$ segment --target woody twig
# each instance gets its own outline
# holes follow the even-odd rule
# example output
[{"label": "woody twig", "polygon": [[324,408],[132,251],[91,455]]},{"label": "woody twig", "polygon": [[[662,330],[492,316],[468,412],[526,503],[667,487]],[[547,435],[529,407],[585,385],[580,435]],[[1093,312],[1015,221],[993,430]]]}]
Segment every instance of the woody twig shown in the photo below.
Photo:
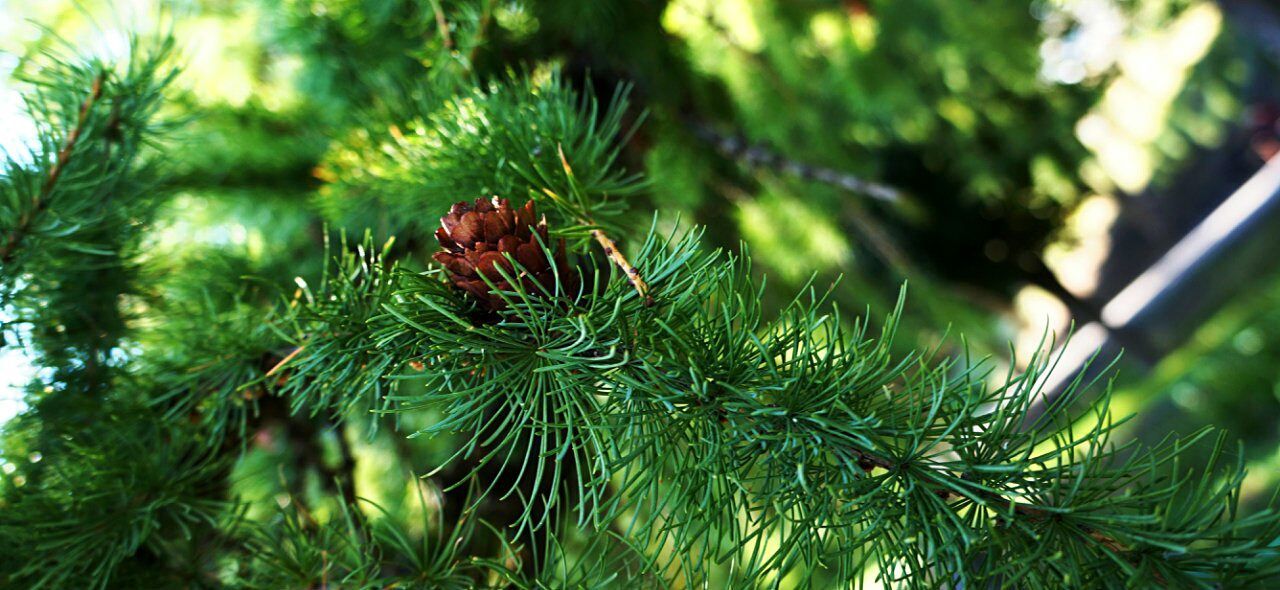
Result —
[{"label": "woody twig", "polygon": [[76,122],[68,134],[39,193],[33,199],[30,207],[23,212],[0,246],[0,262],[9,263],[17,252],[17,248],[28,232],[37,215],[47,208],[53,191],[69,162],[79,141],[84,133],[90,112],[95,103],[101,98],[106,80],[106,71],[98,74],[93,80],[88,97],[81,104]]},{"label": "woody twig", "polygon": [[[601,247],[608,258],[622,270],[626,278],[636,290],[645,306],[653,306],[654,298],[649,294],[650,288],[643,278],[639,270],[633,266],[623,253],[619,249],[615,241],[607,234],[592,220],[585,217],[579,217],[578,222],[584,225],[592,226],[591,235]],[[569,164],[561,146],[558,151],[561,162],[565,172],[571,182],[576,182],[573,171]],[[544,188],[544,193],[554,200],[563,203],[562,198],[551,190]]]}]

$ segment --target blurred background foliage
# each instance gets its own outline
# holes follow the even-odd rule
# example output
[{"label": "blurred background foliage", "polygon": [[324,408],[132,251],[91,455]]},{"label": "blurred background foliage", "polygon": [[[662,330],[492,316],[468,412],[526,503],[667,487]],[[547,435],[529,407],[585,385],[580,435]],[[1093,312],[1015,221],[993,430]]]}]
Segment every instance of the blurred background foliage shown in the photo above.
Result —
[{"label": "blurred background foliage", "polygon": [[[1186,0],[658,0],[602,1],[300,0],[0,0],[0,78],[21,74],[33,55],[63,39],[106,55],[124,50],[127,32],[174,30],[184,71],[170,113],[181,121],[168,152],[169,192],[145,241],[139,306],[193,306],[236,322],[236,306],[263,304],[320,274],[325,227],[389,237],[410,265],[425,265],[442,205],[490,189],[461,179],[430,196],[396,193],[396,176],[413,171],[386,158],[390,142],[422,142],[421,157],[446,157],[433,139],[402,136],[418,120],[467,115],[440,98],[417,93],[416,78],[496,80],[517,75],[541,80],[555,70],[572,85],[607,97],[619,84],[631,85],[632,108],[623,125],[642,124],[620,153],[629,168],[650,178],[621,221],[637,228],[679,220],[709,224],[706,241],[724,247],[745,243],[771,282],[825,285],[841,277],[833,296],[853,317],[868,307],[888,312],[903,280],[911,281],[902,347],[941,343],[1010,365],[1026,358],[1048,329],[1063,334],[1072,318],[1082,322],[1276,151],[1276,27],[1244,26],[1233,10],[1250,2]],[[1264,496],[1280,482],[1280,275],[1224,276],[1238,293],[1175,349],[1119,363],[1117,410],[1142,412],[1129,431],[1141,439],[1212,423],[1243,439],[1252,470],[1247,489]],[[392,513],[423,498],[403,472],[449,453],[447,441],[422,446],[384,433],[355,439],[361,490]],[[0,365],[10,387],[0,420],[19,412],[18,390],[38,390],[46,380],[10,348]],[[23,142],[17,82],[0,85],[1,146]],[[286,468],[287,442],[263,440],[236,470],[262,474]],[[277,477],[245,477],[245,498],[280,498]],[[360,193],[343,181],[358,171],[380,174],[380,194]],[[461,10],[479,14],[479,31],[441,33]],[[142,326],[134,347],[146,348],[154,331],[207,327]]]}]

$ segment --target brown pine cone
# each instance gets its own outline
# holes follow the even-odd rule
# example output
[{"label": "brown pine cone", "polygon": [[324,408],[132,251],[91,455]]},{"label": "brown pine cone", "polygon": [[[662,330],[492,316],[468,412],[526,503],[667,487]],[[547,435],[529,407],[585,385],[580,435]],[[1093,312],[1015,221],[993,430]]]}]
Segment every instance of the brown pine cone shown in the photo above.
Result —
[{"label": "brown pine cone", "polygon": [[[442,227],[436,230],[436,236],[443,249],[432,257],[445,267],[453,284],[476,298],[481,308],[488,311],[501,311],[507,304],[495,291],[512,291],[512,285],[498,272],[499,268],[517,280],[525,292],[534,297],[539,296],[542,291],[535,285],[540,284],[549,292],[554,292],[557,268],[560,272],[561,285],[570,285],[573,280],[573,273],[566,263],[564,241],[560,241],[554,255],[554,267],[533,232],[541,238],[541,243],[550,245],[545,217],[537,218],[533,200],[517,210],[512,208],[508,200],[495,197],[490,200],[478,199],[472,204],[461,202],[454,204],[448,214],[441,218]],[[507,254],[521,265],[523,269],[518,275]],[[482,278],[486,278],[496,287],[492,291]]]}]

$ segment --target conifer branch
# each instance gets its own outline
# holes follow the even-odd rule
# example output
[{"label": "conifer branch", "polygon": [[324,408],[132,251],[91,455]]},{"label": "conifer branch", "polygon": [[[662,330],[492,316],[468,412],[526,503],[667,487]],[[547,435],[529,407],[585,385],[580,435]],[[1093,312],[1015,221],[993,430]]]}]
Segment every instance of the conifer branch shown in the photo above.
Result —
[{"label": "conifer branch", "polygon": [[468,52],[467,61],[468,67],[474,67],[475,59],[487,36],[490,25],[493,19],[493,0],[485,0],[481,15],[474,35],[472,49]]},{"label": "conifer branch", "polygon": [[[947,489],[938,489],[937,494],[945,500],[962,499],[978,502],[993,510],[1006,514],[1005,510],[1034,521],[1045,522],[1054,519],[1056,515],[1034,506],[1017,501],[1003,494],[983,489],[967,489],[972,495],[961,493]],[[1130,557],[1131,549],[1112,537],[1101,532],[1086,524],[1076,523],[1076,527],[1108,550],[1122,556]],[[868,473],[877,468],[887,471],[894,471],[899,467],[896,462],[873,453],[853,448],[851,453],[859,458],[859,467]],[[1158,583],[1164,584],[1163,577],[1156,571],[1153,576]],[[961,475],[958,479],[965,480],[965,476]]]},{"label": "conifer branch", "polygon": [[[342,212],[383,215],[395,229],[423,230],[423,210],[470,197],[546,195],[576,248],[603,248],[608,264],[573,266],[549,253],[546,233],[536,233],[546,259],[528,258],[539,281],[510,280],[492,293],[506,304],[482,315],[450,279],[476,270],[395,268],[368,237],[325,266],[316,293],[302,280],[291,303],[208,297],[206,274],[185,277],[205,304],[145,307],[148,322],[120,368],[122,390],[84,404],[67,421],[54,404],[34,404],[21,440],[48,457],[22,464],[31,480],[0,513],[0,582],[32,587],[151,587],[111,576],[139,564],[150,572],[175,569],[177,538],[227,538],[240,545],[191,559],[192,569],[216,565],[232,587],[466,587],[503,582],[515,587],[641,587],[646,576],[690,587],[859,587],[864,581],[911,589],[1148,585],[1265,587],[1276,575],[1280,519],[1268,512],[1237,516],[1243,466],[1210,464],[1201,478],[1185,477],[1176,463],[1202,435],[1137,450],[1111,444],[1114,425],[1102,400],[1082,416],[1079,386],[1036,419],[1026,417],[1045,362],[1000,381],[976,363],[893,343],[900,308],[885,319],[843,319],[826,294],[811,286],[775,314],[746,255],[701,249],[700,230],[664,238],[654,230],[624,257],[613,238],[626,238],[618,221],[643,183],[617,166],[623,92],[605,110],[552,75],[547,83],[519,77],[460,92],[454,80],[421,89],[423,111],[398,113],[388,150],[348,145],[347,172],[335,166],[325,198]],[[90,164],[127,172],[140,141],[111,139],[122,118],[127,132],[151,111],[115,101],[110,117],[91,116],[107,78],[102,76],[61,148],[56,117],[45,130],[46,153],[18,186],[16,203],[64,206],[80,196],[116,195]],[[386,426],[401,457],[452,487],[413,533],[394,518],[360,518],[348,421],[358,415]],[[224,518],[224,499],[237,496],[230,467],[262,429],[281,434],[296,474],[326,478],[305,500],[340,500],[340,512],[306,509],[301,476],[286,484],[297,501],[274,520]],[[745,163],[861,191],[868,184],[748,146],[718,145]],[[474,26],[442,27],[440,37],[453,52],[473,51],[491,15],[458,10]],[[72,115],[94,70],[81,68],[68,77],[43,115]],[[482,240],[473,236],[461,250],[512,246],[504,216],[485,211]],[[106,155],[81,158],[89,135],[107,138]],[[492,525],[494,544],[472,539],[473,530]],[[33,237],[43,225],[15,210]],[[421,442],[440,435],[430,446],[408,447],[409,429]],[[330,427],[338,434],[336,459],[328,453]],[[114,236],[116,218],[91,228]],[[56,391],[40,401],[83,401]],[[92,197],[82,218],[106,208]],[[39,297],[68,287],[51,282]]]},{"label": "conifer branch", "polygon": [[358,501],[355,478],[356,460],[354,453],[343,426],[339,423],[332,425],[337,442],[339,454],[339,461],[334,470],[343,502],[354,506]]},{"label": "conifer branch", "polygon": [[449,29],[450,27],[438,0],[432,0],[430,2],[438,30],[441,36],[442,43],[445,49],[451,51],[456,47]]},{"label": "conifer branch", "polygon": [[[1051,520],[1055,515],[1039,508],[1010,498],[1003,494],[983,489],[971,489],[972,496],[946,489],[938,489],[937,494],[944,499],[965,499],[988,504],[991,509],[1006,508],[1016,514],[1038,521]],[[853,448],[852,453],[859,458],[859,467],[868,472],[877,468],[887,471],[893,471],[899,468],[898,463],[873,453]],[[1122,543],[1086,525],[1077,525],[1081,530],[1109,549],[1118,553],[1130,551]],[[966,480],[965,475],[959,475],[960,480]]]},{"label": "conifer branch", "polygon": [[18,247],[37,217],[48,207],[52,194],[78,143],[85,130],[91,109],[102,96],[107,73],[104,69],[94,78],[88,96],[81,104],[75,124],[71,129],[58,153],[46,179],[30,205],[20,216],[15,225],[9,232],[0,248],[0,263],[9,264],[16,253]]},{"label": "conifer branch", "polygon": [[[937,489],[938,495],[944,499],[965,499],[988,504],[991,509],[1004,508],[1018,515],[1038,521],[1052,520],[1056,515],[1035,506],[1018,501],[1002,493],[970,486],[957,486],[972,494],[964,494],[948,489]],[[857,458],[859,467],[868,474],[876,468],[892,473],[900,468],[899,463],[881,455],[862,449],[852,448],[848,450]],[[1077,527],[1111,551],[1122,554],[1131,551],[1123,543],[1087,525],[1078,523]],[[971,481],[967,474],[955,475],[948,471],[938,470],[964,482]]]},{"label": "conifer branch", "polygon": [[855,175],[789,158],[762,144],[752,144],[740,136],[723,134],[702,122],[690,122],[689,126],[695,137],[709,144],[723,156],[739,162],[745,167],[753,169],[764,168],[806,180],[827,184],[846,191],[865,195],[880,201],[897,205],[904,199],[902,191],[889,185],[868,180]]}]

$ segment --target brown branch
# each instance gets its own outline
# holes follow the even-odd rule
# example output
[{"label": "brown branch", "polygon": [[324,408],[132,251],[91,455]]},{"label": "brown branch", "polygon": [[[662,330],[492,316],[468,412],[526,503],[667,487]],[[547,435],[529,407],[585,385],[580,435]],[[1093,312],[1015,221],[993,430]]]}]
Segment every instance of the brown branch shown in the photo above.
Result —
[{"label": "brown branch", "polygon": [[339,494],[343,501],[351,510],[353,514],[353,521],[357,527],[363,528],[364,524],[363,514],[360,509],[355,480],[356,460],[350,443],[347,438],[347,432],[341,423],[334,424],[330,423],[337,441],[339,453],[339,463],[331,469],[323,469],[324,473],[336,482]]},{"label": "brown branch", "polygon": [[449,50],[453,50],[455,45],[449,30],[449,26],[438,0],[432,0],[431,3],[436,23],[441,35],[444,47]]},{"label": "brown branch", "polygon": [[846,201],[843,211],[843,218],[853,226],[855,237],[860,239],[887,267],[898,274],[901,279],[918,276],[915,267],[905,252],[896,242],[890,234],[864,212],[861,204],[851,199]]},{"label": "brown branch", "polygon": [[268,377],[272,376],[278,372],[288,363],[304,350],[306,345],[296,347],[277,362],[266,372],[264,376]]},{"label": "brown branch", "polygon": [[492,20],[492,0],[485,2],[477,31],[473,41],[471,50],[468,52],[466,65],[469,69],[473,69],[475,60],[478,52],[480,48],[484,43],[490,23]]},{"label": "brown branch", "polygon": [[28,232],[37,215],[46,209],[53,191],[60,177],[68,164],[87,123],[89,113],[95,103],[101,98],[107,74],[104,70],[94,78],[89,95],[81,104],[76,123],[67,136],[44,183],[28,209],[22,213],[14,227],[9,233],[0,247],[0,262],[9,263],[15,254],[17,247]]},{"label": "brown branch", "polygon": [[854,175],[828,168],[812,165],[789,158],[761,144],[751,144],[740,136],[722,134],[706,124],[691,120],[688,125],[694,136],[712,146],[716,151],[748,168],[764,168],[803,179],[833,186],[843,190],[865,195],[884,202],[897,204],[904,200],[903,192],[892,186],[867,180]]},{"label": "brown branch", "polygon": [[609,258],[622,269],[628,280],[640,295],[645,306],[651,306],[654,302],[653,297],[648,293],[649,287],[636,268],[632,266],[626,257],[621,252],[611,238],[601,230],[594,229],[590,232]]},{"label": "brown branch", "polygon": [[[633,286],[640,296],[645,306],[652,306],[655,300],[649,293],[649,287],[640,274],[639,270],[635,268],[618,248],[615,242],[602,230],[597,227],[591,230],[591,234],[604,251],[605,255],[623,271],[627,279]],[[558,146],[558,154],[564,170],[572,184],[574,181],[574,174],[565,154],[562,146]],[[543,188],[544,192],[553,200],[564,204],[560,196],[548,189]],[[594,221],[585,217],[579,217],[578,222],[584,225],[598,226]]]}]

